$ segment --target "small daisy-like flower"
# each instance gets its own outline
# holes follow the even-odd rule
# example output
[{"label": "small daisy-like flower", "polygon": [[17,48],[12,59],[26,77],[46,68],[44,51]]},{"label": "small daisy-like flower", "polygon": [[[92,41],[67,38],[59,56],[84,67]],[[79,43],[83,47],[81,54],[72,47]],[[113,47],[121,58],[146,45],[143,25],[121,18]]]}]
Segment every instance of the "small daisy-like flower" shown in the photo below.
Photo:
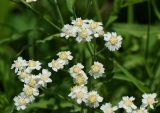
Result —
[{"label": "small daisy-like flower", "polygon": [[36,70],[34,69],[39,70],[41,69],[41,63],[39,61],[29,60],[28,62],[28,66],[26,70],[28,71],[32,70]]},{"label": "small daisy-like flower", "polygon": [[93,37],[90,35],[92,35],[92,31],[89,29],[85,28],[81,28],[78,33],[78,37],[77,35],[76,40],[78,42],[85,41],[90,42]]},{"label": "small daisy-like flower", "polygon": [[17,110],[21,110],[22,108],[22,110],[26,109],[27,104],[28,106],[29,100],[24,94],[25,93],[21,93],[21,94],[15,97],[14,97],[13,101],[14,99],[14,103],[15,105]]},{"label": "small daisy-like flower", "polygon": [[31,3],[32,2],[36,2],[38,0],[26,0],[26,2]]},{"label": "small daisy-like flower", "polygon": [[123,108],[127,111],[126,112],[130,113],[135,109],[137,108],[133,102],[135,99],[136,98],[132,97],[124,96],[126,97],[122,97],[122,99],[119,103],[119,108]]},{"label": "small daisy-like flower", "polygon": [[78,74],[73,76],[74,82],[76,85],[83,85],[87,84],[88,80],[87,82],[88,78],[84,71],[80,71],[82,72]]},{"label": "small daisy-like flower", "polygon": [[72,60],[73,58],[73,56],[72,56],[70,51],[63,51],[61,52],[60,52],[57,54],[59,58],[60,59],[64,61],[65,63],[65,65],[67,65],[69,60]]},{"label": "small daisy-like flower", "polygon": [[31,102],[36,98],[33,96],[38,96],[39,94],[39,90],[36,88],[31,87],[28,85],[24,85],[23,91],[25,95],[29,98],[30,102]]},{"label": "small daisy-like flower", "polygon": [[90,75],[94,77],[94,79],[96,79],[100,77],[104,74],[104,70],[106,69],[103,68],[103,64],[102,64],[98,62],[93,62],[95,63],[91,66],[91,70],[89,72]]},{"label": "small daisy-like flower", "polygon": [[96,92],[98,91],[92,91],[90,92],[86,95],[86,99],[84,100],[87,106],[95,108],[99,106],[99,103],[103,101],[103,97],[99,96],[100,95]]},{"label": "small daisy-like flower", "polygon": [[64,27],[62,29],[62,33],[60,35],[61,37],[65,37],[67,39],[70,37],[76,37],[77,33],[77,28],[71,25],[67,24],[68,25],[64,25]]},{"label": "small daisy-like flower", "polygon": [[132,112],[134,113],[149,113],[146,108],[141,107],[140,109],[137,109]]},{"label": "small daisy-like flower", "polygon": [[27,77],[26,78],[24,82],[31,87],[35,87],[33,88],[38,87],[38,76],[32,75],[31,75]]},{"label": "small daisy-like flower", "polygon": [[85,86],[74,86],[71,90],[71,92],[68,96],[72,98],[73,99],[75,99],[78,104],[81,104],[84,100],[87,93],[87,87]]},{"label": "small daisy-like flower", "polygon": [[17,60],[15,60],[11,67],[11,69],[15,68],[15,73],[17,73],[17,72],[22,70],[26,68],[27,64],[26,59],[25,61],[22,57],[18,57]]},{"label": "small daisy-like flower", "polygon": [[104,112],[102,113],[115,113],[115,111],[119,108],[117,106],[111,107],[113,106],[109,103],[107,103],[103,105],[99,108]]},{"label": "small daisy-like flower", "polygon": [[106,34],[104,34],[104,40],[106,41],[105,45],[110,51],[114,51],[119,50],[120,46],[121,47],[122,42],[122,38],[119,34],[118,36],[116,32],[113,32],[109,33],[109,32]]},{"label": "small daisy-like flower", "polygon": [[147,107],[148,106],[152,109],[154,109],[154,106],[153,105],[159,101],[157,101],[155,100],[157,95],[158,94],[155,93],[151,94],[143,94],[142,97],[143,97],[142,102],[143,103],[142,106]]},{"label": "small daisy-like flower", "polygon": [[44,88],[47,84],[48,83],[52,82],[52,81],[50,77],[51,75],[51,71],[50,73],[47,69],[43,69],[42,71],[43,72],[39,74],[38,77],[39,79],[38,84],[43,86]]},{"label": "small daisy-like flower", "polygon": [[96,22],[92,20],[90,20],[89,23],[89,27],[92,31],[94,35],[95,38],[96,36],[96,38],[100,36],[103,36],[104,32],[102,25],[104,25],[100,22]]},{"label": "small daisy-like flower", "polygon": [[64,68],[64,66],[65,62],[63,60],[59,59],[55,60],[53,58],[52,62],[48,63],[49,68],[50,67],[56,72],[59,70]]},{"label": "small daisy-like flower", "polygon": [[73,78],[74,75],[76,75],[82,72],[82,70],[84,67],[81,63],[77,63],[77,64],[73,66],[69,69],[69,72]]},{"label": "small daisy-like flower", "polygon": [[25,71],[18,71],[18,74],[16,75],[20,75],[18,77],[22,83],[23,82],[24,82],[27,77],[30,76],[30,73],[29,73]]},{"label": "small daisy-like flower", "polygon": [[75,26],[79,28],[80,28],[85,24],[86,24],[87,21],[85,20],[80,19],[82,18],[77,18],[76,20],[72,20],[72,22],[71,23]]}]

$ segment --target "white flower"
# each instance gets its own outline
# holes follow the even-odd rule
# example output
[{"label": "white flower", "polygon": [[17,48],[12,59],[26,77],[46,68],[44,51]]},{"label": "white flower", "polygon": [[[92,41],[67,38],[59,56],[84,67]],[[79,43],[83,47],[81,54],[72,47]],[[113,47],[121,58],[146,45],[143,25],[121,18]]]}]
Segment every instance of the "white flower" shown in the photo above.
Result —
[{"label": "white flower", "polygon": [[26,2],[31,3],[32,2],[36,2],[38,0],[26,0]]},{"label": "white flower", "polygon": [[84,100],[87,93],[87,87],[85,86],[74,86],[71,90],[71,92],[68,96],[72,98],[73,99],[75,99],[78,104],[81,104]]},{"label": "white flower", "polygon": [[80,29],[79,30],[77,38],[76,36],[76,41],[81,42],[81,41],[85,41],[90,42],[93,37],[90,35],[92,35],[92,31],[90,29],[86,28],[82,28]]},{"label": "white flower", "polygon": [[62,29],[62,33],[60,35],[61,37],[65,37],[67,39],[70,37],[76,37],[77,33],[77,27],[75,27],[71,25],[67,24],[68,25],[64,25],[64,27]]},{"label": "white flower", "polygon": [[107,103],[103,105],[99,108],[104,112],[102,113],[115,113],[115,111],[119,108],[117,106],[111,107],[113,106],[109,103]]},{"label": "white flower", "polygon": [[29,99],[23,94],[25,93],[21,93],[21,94],[15,97],[14,97],[13,101],[14,99],[14,103],[15,105],[17,110],[21,110],[22,108],[22,110],[26,109],[27,104],[29,103]]},{"label": "white flower", "polygon": [[69,70],[70,75],[73,77],[73,76],[78,74],[81,73],[81,72],[84,67],[81,63],[77,63],[76,65],[72,66]]},{"label": "white flower", "polygon": [[24,85],[23,91],[26,96],[28,97],[30,102],[31,102],[36,98],[33,96],[38,96],[39,94],[39,92],[37,88],[30,87],[29,85]]},{"label": "white flower", "polygon": [[104,74],[104,70],[106,69],[103,68],[103,64],[102,64],[98,62],[93,62],[95,63],[91,66],[91,70],[89,72],[90,75],[94,77],[94,79],[96,79],[100,77]]},{"label": "white flower", "polygon": [[140,109],[137,109],[132,112],[134,113],[149,113],[146,108],[141,107]]},{"label": "white flower", "polygon": [[87,82],[88,78],[84,71],[82,71],[78,74],[73,76],[74,82],[76,85],[83,85],[87,84],[88,80]]},{"label": "white flower", "polygon": [[105,33],[104,32],[102,25],[104,25],[100,22],[96,22],[92,20],[90,20],[89,23],[89,27],[92,31],[94,35],[95,38],[96,36],[96,38],[101,36]]},{"label": "white flower", "polygon": [[41,68],[41,63],[39,61],[29,60],[28,62],[28,66],[26,70],[27,71],[31,71],[37,69],[35,70],[40,70]]},{"label": "white flower", "polygon": [[152,94],[143,94],[142,97],[143,97],[142,102],[143,103],[142,106],[147,107],[148,106],[152,109],[154,109],[153,105],[159,101],[156,101],[155,99],[157,95],[158,94],[154,93]]},{"label": "white flower", "polygon": [[90,92],[86,95],[86,99],[84,100],[87,106],[95,108],[99,106],[99,103],[103,101],[103,97],[99,96],[100,95],[96,92],[98,91],[92,91]]},{"label": "white flower", "polygon": [[72,20],[72,22],[71,23],[75,26],[79,28],[84,27],[82,26],[86,26],[83,24],[85,24],[89,21],[87,20],[83,20],[80,18],[75,19],[77,20]]},{"label": "white flower", "polygon": [[25,61],[22,57],[18,57],[16,61],[15,59],[14,62],[11,67],[11,69],[15,68],[15,73],[17,73],[17,72],[22,70],[26,68],[27,64],[26,59]]},{"label": "white flower", "polygon": [[63,51],[61,52],[60,52],[57,54],[59,58],[60,59],[64,61],[65,63],[65,65],[67,65],[69,60],[72,60],[73,58],[73,56],[72,56],[70,51]]},{"label": "white flower", "polygon": [[47,69],[43,69],[42,71],[43,72],[39,74],[38,77],[39,79],[38,84],[43,86],[44,88],[47,84],[48,83],[52,82],[52,81],[50,77],[51,75],[51,71],[50,73]]},{"label": "white flower", "polygon": [[55,60],[53,58],[52,62],[48,63],[49,68],[50,67],[56,72],[59,70],[64,68],[64,66],[65,62],[63,60],[59,59]]},{"label": "white flower", "polygon": [[38,85],[38,76],[32,75],[31,75],[27,77],[26,78],[24,82],[31,87],[35,87],[34,88],[36,87],[40,87]]},{"label": "white flower", "polygon": [[119,103],[119,108],[123,108],[127,111],[125,112],[131,113],[134,109],[138,108],[134,105],[133,101],[136,99],[134,97],[130,97],[127,96],[123,97],[122,98],[122,99]]},{"label": "white flower", "polygon": [[18,77],[22,83],[23,82],[24,82],[27,77],[30,76],[30,73],[29,73],[24,70],[25,71],[18,71],[17,75],[19,75]]},{"label": "white flower", "polygon": [[116,32],[113,32],[109,33],[109,32],[106,34],[104,34],[104,40],[106,41],[105,45],[110,51],[114,51],[119,50],[120,46],[121,47],[122,42],[122,38],[119,34],[118,36]]}]

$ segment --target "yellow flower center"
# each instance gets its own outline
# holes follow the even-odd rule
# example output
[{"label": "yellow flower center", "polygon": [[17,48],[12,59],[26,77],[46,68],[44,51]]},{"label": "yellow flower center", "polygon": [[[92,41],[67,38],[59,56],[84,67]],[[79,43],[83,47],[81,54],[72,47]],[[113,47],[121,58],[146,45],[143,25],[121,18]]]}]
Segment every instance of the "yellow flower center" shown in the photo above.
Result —
[{"label": "yellow flower center", "polygon": [[94,103],[97,101],[97,97],[94,95],[90,95],[88,98],[89,103],[93,104]]},{"label": "yellow flower center", "polygon": [[113,113],[112,108],[106,108],[108,109],[104,112],[107,113]]},{"label": "yellow flower center", "polygon": [[26,96],[32,96],[33,94],[33,89],[31,87],[26,87],[28,88],[25,88],[24,94],[25,92]]},{"label": "yellow flower center", "polygon": [[154,104],[155,102],[154,98],[150,97],[149,98],[148,96],[147,101],[149,104]]},{"label": "yellow flower center", "polygon": [[59,57],[59,58],[63,60],[67,60],[68,58],[67,54],[64,52],[60,54]]},{"label": "yellow flower center", "polygon": [[100,66],[96,64],[92,65],[91,68],[92,72],[96,73],[100,71]]},{"label": "yellow flower center", "polygon": [[84,94],[83,93],[82,91],[78,91],[80,92],[76,93],[76,98],[78,99],[82,99]]},{"label": "yellow flower center", "polygon": [[79,73],[81,70],[82,69],[78,66],[74,66],[73,69],[74,74],[75,73]]},{"label": "yellow flower center", "polygon": [[19,105],[26,105],[26,100],[24,98],[20,98],[19,101]]},{"label": "yellow flower center", "polygon": [[29,65],[28,63],[29,67],[36,67],[36,61],[30,60],[29,61]]},{"label": "yellow flower center", "polygon": [[82,30],[80,33],[80,37],[84,39],[87,38],[88,34],[86,30]]},{"label": "yellow flower center", "polygon": [[134,103],[132,101],[128,100],[127,100],[123,103],[127,106],[129,107]]},{"label": "yellow flower center", "polygon": [[42,80],[44,81],[48,80],[48,76],[44,74],[42,74],[41,77]]},{"label": "yellow flower center", "polygon": [[81,75],[77,75],[75,79],[75,83],[78,85],[80,85],[84,84],[85,81],[83,76]]},{"label": "yellow flower center", "polygon": [[54,61],[53,63],[52,61],[52,66],[56,68],[58,68],[60,64],[59,63],[58,61]]},{"label": "yellow flower center", "polygon": [[17,60],[15,64],[17,68],[23,67],[21,66],[23,65],[19,62]]},{"label": "yellow flower center", "polygon": [[109,41],[112,45],[114,45],[118,42],[117,38],[112,36]]},{"label": "yellow flower center", "polygon": [[36,80],[33,78],[31,78],[28,84],[29,86],[34,87],[36,84]]},{"label": "yellow flower center", "polygon": [[91,22],[90,24],[90,28],[93,29],[97,28],[98,27],[98,23],[96,22]]},{"label": "yellow flower center", "polygon": [[20,75],[21,80],[22,79],[25,79],[27,75],[25,72],[22,72]]},{"label": "yellow flower center", "polygon": [[136,113],[144,113],[144,110],[140,110],[142,109],[138,110],[137,109]]},{"label": "yellow flower center", "polygon": [[75,25],[80,27],[81,26],[83,25],[83,21],[80,17],[79,20],[78,18]]}]

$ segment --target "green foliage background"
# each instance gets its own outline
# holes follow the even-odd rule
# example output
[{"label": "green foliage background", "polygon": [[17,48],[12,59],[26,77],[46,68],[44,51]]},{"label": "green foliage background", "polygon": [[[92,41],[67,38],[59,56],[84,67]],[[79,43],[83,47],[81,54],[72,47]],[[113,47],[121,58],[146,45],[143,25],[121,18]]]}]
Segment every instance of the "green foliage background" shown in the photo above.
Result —
[{"label": "green foliage background", "polygon": [[[107,49],[103,51],[104,46],[104,42],[101,38],[96,40],[96,54],[97,60],[101,62],[105,65],[106,71],[105,77],[97,80],[89,79],[92,81],[93,89],[97,90],[104,98],[105,102],[111,102],[115,104],[120,101],[121,97],[126,95],[131,96],[135,96],[137,105],[141,105],[141,95],[145,92],[156,92],[159,99],[160,89],[160,13],[160,9],[158,9],[160,2],[157,0],[38,0],[37,2],[27,5],[23,0],[1,0],[0,3],[0,113],[81,113],[81,106],[78,105],[66,95],[68,95],[73,84],[72,78],[70,76],[67,72],[63,71],[56,73],[53,72],[52,76],[53,83],[49,84],[47,89],[42,89],[40,97],[24,111],[15,111],[13,105],[13,97],[17,95],[21,92],[23,85],[14,73],[10,68],[13,60],[20,56],[28,60],[29,59],[40,60],[45,68],[47,68],[47,63],[56,56],[56,53],[62,50],[70,50],[73,54],[74,58],[69,67],[81,61],[85,66],[86,73],[93,61],[91,53],[95,52],[89,47],[92,46],[94,42],[88,43],[78,43],[73,40],[66,40],[58,36],[59,30],[65,24],[70,23],[71,20],[81,16],[84,19],[93,19],[96,21],[102,21],[106,31],[115,31],[123,36],[123,45],[119,52],[109,52]],[[151,113],[160,113],[160,107],[158,103],[155,110],[151,111]],[[100,110],[96,109],[94,110],[89,110],[88,112],[100,113]],[[83,106],[84,113],[88,109],[84,106]],[[69,69],[65,66],[65,70]],[[119,113],[123,113],[123,111],[119,111]]]}]

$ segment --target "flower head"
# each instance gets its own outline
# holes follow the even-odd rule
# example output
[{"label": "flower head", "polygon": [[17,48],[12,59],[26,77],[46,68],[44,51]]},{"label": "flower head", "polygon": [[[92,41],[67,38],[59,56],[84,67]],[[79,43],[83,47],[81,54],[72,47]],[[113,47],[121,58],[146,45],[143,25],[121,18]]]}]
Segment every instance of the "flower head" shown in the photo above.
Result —
[{"label": "flower head", "polygon": [[39,87],[38,82],[38,76],[32,75],[31,75],[27,77],[26,78],[24,82],[31,87],[35,87],[33,88],[38,87]]},{"label": "flower head", "polygon": [[109,32],[106,34],[104,34],[104,40],[106,41],[105,45],[110,51],[114,51],[119,50],[120,46],[121,47],[122,42],[122,38],[119,34],[118,36],[117,33],[113,32],[109,33]]},{"label": "flower head", "polygon": [[65,65],[67,65],[69,60],[72,60],[73,58],[73,56],[72,56],[70,51],[64,51],[60,52],[57,54],[59,58],[60,59],[65,62]]},{"label": "flower head", "polygon": [[15,99],[13,99],[17,110],[21,110],[22,108],[22,110],[26,109],[27,104],[28,106],[29,100],[24,94],[25,93],[21,93],[21,94],[15,97],[13,98]]},{"label": "flower head", "polygon": [[71,90],[71,92],[68,96],[72,98],[73,99],[75,99],[78,104],[81,104],[83,102],[88,91],[87,92],[87,87],[85,86],[74,86]]},{"label": "flower head", "polygon": [[111,107],[113,106],[109,103],[107,103],[103,105],[99,108],[104,112],[102,113],[115,113],[115,111],[119,108],[117,106]]},{"label": "flower head", "polygon": [[30,71],[31,69],[31,71],[37,69],[35,70],[40,70],[41,68],[41,63],[39,61],[29,60],[28,62],[28,66],[26,70]]},{"label": "flower head", "polygon": [[119,108],[123,108],[127,111],[126,112],[130,113],[135,109],[137,108],[133,102],[135,99],[136,98],[132,97],[124,96],[126,97],[122,97],[122,99],[119,103]]},{"label": "flower head", "polygon": [[77,63],[77,64],[73,66],[69,69],[69,73],[70,73],[72,77],[82,72],[84,70],[81,70],[85,67],[80,63]]},{"label": "flower head", "polygon": [[78,35],[76,39],[77,42],[85,41],[90,42],[93,37],[90,35],[92,35],[92,31],[90,29],[86,28],[82,28],[80,29],[79,30]]},{"label": "flower head", "polygon": [[103,101],[103,97],[99,96],[100,95],[96,92],[98,91],[93,91],[89,92],[86,96],[85,102],[87,106],[95,108],[99,106],[99,103]]},{"label": "flower head", "polygon": [[64,25],[64,27],[62,29],[62,33],[60,35],[61,37],[65,37],[67,39],[70,37],[76,37],[77,33],[77,28],[74,26],[67,24],[68,25]]},{"label": "flower head", "polygon": [[142,102],[143,103],[142,106],[147,107],[148,106],[152,109],[154,109],[153,105],[159,101],[156,101],[155,99],[157,95],[158,94],[154,93],[152,94],[143,94],[142,97],[143,97]]},{"label": "flower head", "polygon": [[31,3],[32,2],[36,2],[38,0],[26,0],[26,2]]},{"label": "flower head", "polygon": [[63,69],[65,62],[63,60],[59,59],[55,60],[53,58],[52,62],[48,63],[49,68],[50,67],[56,72],[61,69]]},{"label": "flower head", "polygon": [[83,85],[87,84],[88,80],[87,82],[88,78],[84,71],[80,71],[82,72],[78,74],[73,76],[74,82],[76,85]]},{"label": "flower head", "polygon": [[21,57],[18,57],[16,61],[15,59],[14,62],[11,67],[11,69],[15,68],[15,73],[19,72],[17,71],[21,71],[25,69],[26,69],[27,63],[28,62]]},{"label": "flower head", "polygon": [[140,107],[140,108],[133,111],[133,113],[148,113],[147,109],[143,107]]},{"label": "flower head", "polygon": [[98,62],[93,62],[95,63],[91,66],[91,70],[89,71],[90,75],[94,77],[94,79],[101,77],[104,73],[105,68],[104,70],[103,66],[104,65]]},{"label": "flower head", "polygon": [[30,76],[30,72],[29,74],[26,70],[22,71],[18,71],[17,76],[18,74],[18,78],[19,78],[21,82],[24,82],[27,77]]},{"label": "flower head", "polygon": [[51,71],[50,73],[47,69],[43,69],[42,71],[43,72],[38,75],[38,77],[39,81],[38,79],[38,84],[44,87],[48,84],[47,83],[53,82],[52,81],[50,77],[51,75]]}]

